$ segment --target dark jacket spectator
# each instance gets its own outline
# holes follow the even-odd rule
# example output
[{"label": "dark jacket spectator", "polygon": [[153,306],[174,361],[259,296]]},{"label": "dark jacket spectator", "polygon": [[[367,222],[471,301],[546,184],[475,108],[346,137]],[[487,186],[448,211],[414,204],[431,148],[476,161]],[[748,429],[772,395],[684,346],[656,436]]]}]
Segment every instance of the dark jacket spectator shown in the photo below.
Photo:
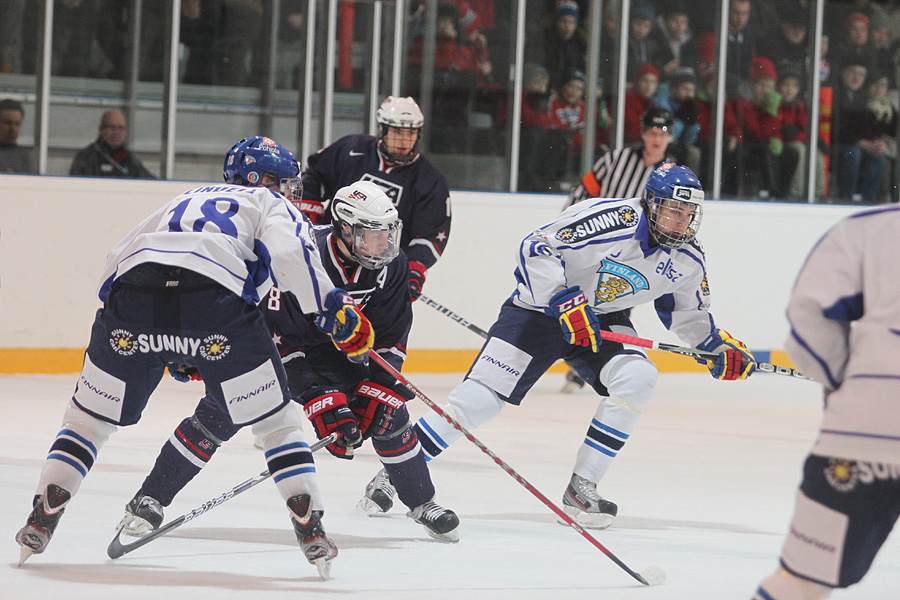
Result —
[{"label": "dark jacket spectator", "polygon": [[101,119],[98,139],[78,152],[73,160],[69,174],[73,176],[130,178],[155,178],[155,176],[144,167],[142,163],[125,145],[127,130],[124,114],[116,109],[105,112]]},{"label": "dark jacket spectator", "polygon": [[0,173],[37,174],[38,170],[36,157],[32,148],[26,148],[18,145],[18,139],[24,114],[24,108],[20,102],[10,99],[0,100]]}]

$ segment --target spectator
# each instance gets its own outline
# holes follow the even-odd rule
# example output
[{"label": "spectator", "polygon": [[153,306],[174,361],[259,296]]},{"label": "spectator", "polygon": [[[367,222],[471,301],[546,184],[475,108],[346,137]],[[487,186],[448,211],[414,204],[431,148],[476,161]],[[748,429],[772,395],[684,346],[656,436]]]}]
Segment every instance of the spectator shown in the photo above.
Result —
[{"label": "spectator", "polygon": [[653,98],[658,88],[659,82],[659,71],[652,63],[645,63],[636,70],[634,77],[634,86],[626,92],[624,122],[624,142],[629,143],[635,143],[641,140],[642,131],[641,116],[655,105]]},{"label": "spectator", "polygon": [[805,9],[796,4],[789,3],[784,5],[779,14],[781,18],[778,29],[763,37],[758,45],[758,55],[767,58],[780,67],[790,62],[799,73],[801,86],[807,82],[808,42],[808,15]]},{"label": "spectator", "polygon": [[889,83],[891,88],[898,87],[893,75],[894,68],[890,46],[889,25],[889,18],[885,13],[877,11],[872,13],[870,18],[869,35],[869,42],[872,48],[873,54],[872,68],[875,72],[880,73],[889,74]]},{"label": "spectator", "polygon": [[0,0],[0,42],[0,73],[22,73],[22,40],[23,18],[27,0]]},{"label": "spectator", "polygon": [[69,175],[74,176],[132,178],[156,178],[143,165],[141,161],[126,147],[127,128],[124,114],[118,110],[109,110],[103,114],[99,127],[99,136],[95,141],[77,153],[71,165]]},{"label": "spectator", "polygon": [[744,165],[743,178],[740,183],[742,194],[750,196],[756,195],[763,200],[781,193],[777,188],[776,168],[775,159],[782,154],[783,145],[780,135],[780,123],[778,113],[781,97],[775,89],[777,74],[770,59],[760,57],[754,60],[750,78],[753,100],[741,98],[734,99],[738,124],[743,130],[742,156],[738,162]]},{"label": "spectator", "polygon": [[542,55],[536,62],[543,64],[549,72],[551,88],[555,89],[559,87],[561,78],[569,69],[577,69],[585,73],[586,65],[587,42],[584,32],[579,26],[580,13],[577,3],[571,0],[563,0],[557,3],[552,26],[544,30],[543,44],[539,47]]},{"label": "spectator", "polygon": [[[783,150],[777,162],[778,182],[778,189],[789,197],[798,198],[803,196],[806,178],[806,170],[805,165],[809,138],[807,134],[807,111],[805,103],[800,95],[802,87],[801,70],[792,62],[787,62],[780,66],[779,71],[778,89],[781,99],[778,114]],[[819,157],[816,163],[823,165],[816,183],[824,183],[824,164]]]},{"label": "spectator", "polygon": [[75,77],[95,76],[95,60],[99,53],[93,51],[99,48],[95,38],[99,21],[99,0],[54,0],[52,59],[52,74]]},{"label": "spectator", "polygon": [[[703,83],[697,93],[698,103],[698,119],[700,127],[697,143],[701,156],[702,177],[706,180],[711,180],[713,175],[712,166],[712,161],[714,153],[713,138],[715,125],[713,119],[716,95],[716,82],[714,72],[708,71],[702,78]],[[725,111],[723,119],[723,132],[724,136],[721,165],[722,181],[721,192],[725,194],[736,195],[738,178],[737,153],[742,136],[735,111],[734,100],[725,98]]]},{"label": "spectator", "polygon": [[10,99],[5,99],[0,102],[0,173],[38,174],[38,170],[36,157],[32,148],[25,148],[17,144],[24,115],[24,108],[20,102]]},{"label": "spectator", "polygon": [[675,154],[676,162],[688,166],[693,171],[700,172],[700,151],[696,144],[700,129],[698,114],[698,103],[696,98],[697,80],[695,70],[690,67],[679,67],[672,75],[668,81],[660,84],[653,101],[656,105],[670,110],[674,118],[670,150]]},{"label": "spectator", "polygon": [[886,162],[882,146],[865,137],[870,134],[870,114],[867,104],[868,98],[864,88],[869,66],[862,60],[851,56],[840,70],[840,82],[836,95],[832,133],[834,141],[833,150],[837,173],[837,186],[839,197],[844,200],[873,202],[877,199]]},{"label": "spectator", "polygon": [[753,29],[749,26],[751,14],[751,0],[731,0],[729,8],[726,72],[726,96],[730,98],[736,97],[751,98],[752,94],[749,89],[749,81],[754,57],[756,53],[755,35]]},{"label": "spectator", "polygon": [[875,51],[869,42],[869,30],[870,20],[864,13],[856,12],[848,16],[845,25],[845,40],[835,48],[833,64],[837,70],[842,70],[844,65],[852,62],[865,65],[867,69],[871,69],[874,63]]},{"label": "spectator", "polygon": [[659,69],[664,82],[680,67],[696,68],[698,61],[697,47],[690,28],[689,17],[684,5],[680,0],[671,0],[652,34],[659,44],[659,49],[653,61]]},{"label": "spectator", "polygon": [[250,81],[252,52],[258,38],[263,31],[265,12],[262,0],[220,0],[222,7],[222,30],[216,41],[216,72],[214,83],[219,85],[234,86],[246,86]]},{"label": "spectator", "polygon": [[[627,81],[635,81],[635,74],[638,69],[658,56],[660,52],[660,44],[659,39],[651,35],[655,13],[653,6],[643,3],[637,3],[632,7],[629,28],[627,71]],[[659,74],[657,70],[657,78]]]},{"label": "spectator", "polygon": [[868,99],[867,104],[868,114],[866,134],[859,144],[869,153],[878,156],[884,156],[886,165],[881,176],[881,191],[890,183],[887,176],[891,171],[890,166],[896,167],[896,138],[898,119],[897,111],[888,97],[889,75],[885,72],[876,72],[868,81]]},{"label": "spectator", "polygon": [[554,142],[565,148],[565,160],[562,164],[557,179],[569,178],[569,173],[577,173],[578,167],[583,146],[583,136],[586,115],[585,110],[585,93],[586,79],[584,73],[576,69],[571,69],[561,79],[561,85],[550,101],[551,130],[559,133],[559,137],[551,137]]}]

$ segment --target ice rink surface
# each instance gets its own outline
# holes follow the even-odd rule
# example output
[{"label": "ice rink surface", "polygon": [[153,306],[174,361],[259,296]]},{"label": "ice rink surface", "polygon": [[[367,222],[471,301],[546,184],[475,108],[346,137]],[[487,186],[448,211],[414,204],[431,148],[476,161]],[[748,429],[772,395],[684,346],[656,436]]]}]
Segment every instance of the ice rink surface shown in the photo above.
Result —
[{"label": "ice rink surface", "polygon": [[[353,461],[337,460],[321,450],[317,455],[318,473],[327,504],[324,526],[341,550],[325,583],[301,555],[282,500],[269,480],[165,536],[113,562],[105,551],[126,503],[137,490],[161,446],[181,419],[192,412],[203,386],[164,379],[138,425],[117,431],[102,450],[96,465],[68,509],[47,551],[17,568],[19,550],[13,538],[27,516],[43,460],[57,430],[77,376],[0,376],[0,415],[6,420],[0,448],[0,539],[4,546],[0,598],[42,598],[139,600],[164,598],[243,599],[309,598],[514,600],[571,598],[704,600],[749,599],[759,580],[774,569],[792,509],[801,464],[817,430],[821,403],[819,387],[808,381],[761,373],[744,382],[718,382],[703,374],[663,374],[651,406],[600,487],[600,493],[619,504],[619,516],[610,529],[591,534],[636,572],[655,564],[667,573],[666,583],[646,589],[574,530],[556,523],[556,515],[464,438],[431,465],[440,503],[455,510],[461,519],[459,544],[436,543],[397,504],[387,517],[370,518],[354,510],[366,484],[380,467],[372,448],[366,445]],[[547,375],[519,407],[508,407],[494,422],[474,432],[489,447],[554,502],[558,504],[597,400],[593,392],[561,395],[562,375]],[[166,510],[167,523],[266,468],[261,451],[253,447],[249,431],[240,432]],[[897,599],[900,595],[900,541],[896,536],[885,545],[864,582],[831,598]],[[461,375],[410,375],[411,380],[433,399],[442,402]],[[417,417],[425,408],[414,400],[409,407]]]}]

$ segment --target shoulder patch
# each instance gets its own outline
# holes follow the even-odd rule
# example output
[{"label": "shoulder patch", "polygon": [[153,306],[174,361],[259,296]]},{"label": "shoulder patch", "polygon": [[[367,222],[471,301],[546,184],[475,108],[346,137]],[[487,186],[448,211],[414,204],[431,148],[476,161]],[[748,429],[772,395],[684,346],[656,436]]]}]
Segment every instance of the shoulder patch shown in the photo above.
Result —
[{"label": "shoulder patch", "polygon": [[610,232],[635,227],[640,221],[637,211],[632,206],[621,206],[606,209],[590,215],[557,231],[554,238],[564,243],[572,243],[588,239]]}]

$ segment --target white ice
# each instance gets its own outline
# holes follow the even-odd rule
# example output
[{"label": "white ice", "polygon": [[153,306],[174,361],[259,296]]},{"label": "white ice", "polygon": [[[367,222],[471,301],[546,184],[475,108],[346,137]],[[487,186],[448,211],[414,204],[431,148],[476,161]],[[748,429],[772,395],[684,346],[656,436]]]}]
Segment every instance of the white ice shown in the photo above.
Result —
[{"label": "white ice", "polygon": [[[652,404],[600,487],[600,493],[618,503],[621,513],[611,529],[591,534],[635,572],[656,564],[668,574],[666,583],[646,589],[571,527],[559,525],[551,511],[465,438],[431,464],[440,503],[455,510],[461,519],[459,544],[435,542],[396,505],[388,517],[370,518],[354,510],[366,483],[380,467],[369,445],[352,462],[317,453],[318,472],[327,503],[325,527],[341,550],[325,583],[299,552],[282,500],[269,480],[115,562],[107,558],[106,549],[125,505],[150,469],[158,450],[179,421],[191,412],[203,388],[166,379],[151,400],[141,422],[114,434],[68,509],[47,551],[17,568],[19,550],[13,537],[26,518],[40,471],[76,376],[0,376],[0,415],[7,419],[0,447],[0,540],[4,546],[0,598],[41,598],[142,600],[162,598],[247,599],[308,598],[518,600],[551,598],[658,599],[749,599],[759,580],[774,569],[792,509],[802,461],[816,433],[821,403],[819,387],[808,381],[762,373],[745,382],[718,382],[703,374],[663,374]],[[597,400],[593,393],[559,394],[562,375],[546,375],[519,407],[507,407],[497,420],[475,432],[480,439],[554,503],[558,503]],[[253,447],[249,431],[242,431],[167,508],[167,522],[267,468],[260,451]],[[894,599],[900,597],[900,545],[896,537],[885,545],[864,582],[848,590],[834,592],[833,598]],[[442,401],[461,376],[412,374],[410,378],[432,399]],[[415,416],[424,412],[422,403],[410,403]]]}]

